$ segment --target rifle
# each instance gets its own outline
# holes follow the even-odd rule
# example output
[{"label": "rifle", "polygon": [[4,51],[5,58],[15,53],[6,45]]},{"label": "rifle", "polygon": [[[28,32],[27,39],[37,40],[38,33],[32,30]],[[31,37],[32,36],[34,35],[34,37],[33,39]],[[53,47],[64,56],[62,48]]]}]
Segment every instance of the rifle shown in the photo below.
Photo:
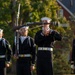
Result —
[{"label": "rifle", "polygon": [[21,28],[22,27],[27,26],[38,25],[39,25],[39,26],[31,28],[32,29],[34,29],[38,27],[41,27],[45,24],[50,24],[52,23],[48,23],[38,22],[29,22],[24,25],[20,26],[14,26],[13,30],[16,30]]},{"label": "rifle", "polygon": [[[17,29],[15,33],[15,43],[16,41],[15,48],[15,54],[18,58],[19,50],[19,30]],[[19,3],[18,10],[16,22],[16,26],[18,26],[18,23],[20,11],[20,5]]]}]

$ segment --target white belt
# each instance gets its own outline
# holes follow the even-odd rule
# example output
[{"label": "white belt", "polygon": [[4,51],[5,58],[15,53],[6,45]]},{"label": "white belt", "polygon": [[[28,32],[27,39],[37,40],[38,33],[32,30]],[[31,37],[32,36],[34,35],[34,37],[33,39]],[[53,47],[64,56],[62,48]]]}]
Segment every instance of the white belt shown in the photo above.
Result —
[{"label": "white belt", "polygon": [[5,58],[5,55],[0,55],[0,58]]},{"label": "white belt", "polygon": [[53,48],[43,47],[38,47],[38,50],[42,50],[41,51],[43,50],[48,51],[53,51]]},{"label": "white belt", "polygon": [[19,54],[19,57],[31,57],[31,54]]}]

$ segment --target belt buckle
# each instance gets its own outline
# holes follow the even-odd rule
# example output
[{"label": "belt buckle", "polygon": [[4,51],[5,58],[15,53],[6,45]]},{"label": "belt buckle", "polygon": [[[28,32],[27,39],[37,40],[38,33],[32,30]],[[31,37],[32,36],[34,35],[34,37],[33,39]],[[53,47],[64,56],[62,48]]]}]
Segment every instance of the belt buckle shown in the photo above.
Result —
[{"label": "belt buckle", "polygon": [[38,50],[43,50],[43,48],[39,47]]},{"label": "belt buckle", "polygon": [[47,48],[43,48],[43,50],[47,50]]},{"label": "belt buckle", "polygon": [[21,55],[21,57],[24,57],[24,55]]},{"label": "belt buckle", "polygon": [[48,50],[51,50],[51,48],[48,48]]}]

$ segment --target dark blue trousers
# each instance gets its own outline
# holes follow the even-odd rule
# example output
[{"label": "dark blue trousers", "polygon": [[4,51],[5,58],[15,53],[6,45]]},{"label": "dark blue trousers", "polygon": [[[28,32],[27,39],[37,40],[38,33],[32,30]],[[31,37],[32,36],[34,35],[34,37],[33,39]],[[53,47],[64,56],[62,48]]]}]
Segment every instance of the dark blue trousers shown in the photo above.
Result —
[{"label": "dark blue trousers", "polygon": [[20,61],[22,60],[17,61],[16,66],[17,75],[31,75],[31,63],[30,59],[23,59],[25,60]]},{"label": "dark blue trousers", "polygon": [[37,69],[36,68],[37,72],[37,75],[53,75],[53,70],[52,63],[52,59],[51,52],[45,52],[47,51],[43,52],[45,51],[39,51],[37,54],[37,67],[36,65]]},{"label": "dark blue trousers", "polygon": [[0,59],[0,75],[6,75],[6,69],[5,66],[6,68],[5,63],[5,59]]},{"label": "dark blue trousers", "polygon": [[6,68],[0,68],[0,75],[6,75]]}]

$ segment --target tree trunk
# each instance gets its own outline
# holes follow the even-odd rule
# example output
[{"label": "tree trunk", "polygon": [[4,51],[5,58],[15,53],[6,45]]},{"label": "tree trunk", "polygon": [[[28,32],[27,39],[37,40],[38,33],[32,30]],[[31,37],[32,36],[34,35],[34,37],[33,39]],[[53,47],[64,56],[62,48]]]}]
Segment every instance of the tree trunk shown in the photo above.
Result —
[{"label": "tree trunk", "polygon": [[16,24],[16,0],[11,0],[11,8],[10,6],[11,10],[11,17],[12,23],[11,21],[13,28]]}]

